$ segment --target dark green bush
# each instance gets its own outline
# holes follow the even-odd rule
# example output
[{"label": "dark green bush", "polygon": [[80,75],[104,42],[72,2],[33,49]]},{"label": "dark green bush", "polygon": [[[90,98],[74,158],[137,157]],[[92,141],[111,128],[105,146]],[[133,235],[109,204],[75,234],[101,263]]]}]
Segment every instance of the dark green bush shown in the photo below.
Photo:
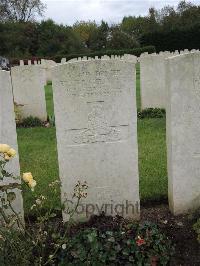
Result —
[{"label": "dark green bush", "polygon": [[[66,58],[67,61],[71,59],[85,56],[95,58],[93,57],[97,56],[100,58],[104,55],[109,55],[107,56],[115,55],[122,56],[125,54],[131,54],[139,57],[142,53],[146,52],[150,53],[154,53],[155,51],[155,47],[153,46],[146,46],[144,47],[131,49],[115,50],[107,50],[92,52],[79,53],[69,54],[63,54],[52,57],[43,57],[41,58],[50,59],[55,61],[58,63],[60,63],[62,58]],[[19,64],[19,59],[15,58],[11,58],[10,61],[11,65],[15,65]],[[35,58],[29,58],[33,61],[42,59],[39,57],[33,57]],[[28,59],[25,59],[25,64],[28,64]]]},{"label": "dark green bush", "polygon": [[200,209],[198,209],[192,214],[192,218],[195,222],[193,226],[193,228],[197,235],[197,240],[199,243],[200,245]]},{"label": "dark green bush", "polygon": [[189,49],[199,49],[200,37],[200,24],[198,23],[195,25],[193,25],[189,27],[182,28],[178,28],[176,27],[170,30],[165,31],[161,30],[159,31],[149,32],[140,37],[140,41],[141,45],[152,45],[156,47],[156,52],[165,51],[171,51]]},{"label": "dark green bush", "polygon": [[165,117],[166,111],[165,113],[165,109],[157,108],[148,108],[141,111],[138,111],[138,117],[139,119],[150,118],[161,118]]},{"label": "dark green bush", "polygon": [[174,250],[170,240],[160,231],[156,225],[148,222],[139,225],[137,224],[127,224],[117,228],[113,228],[113,230],[105,228],[88,228],[79,230],[73,237],[67,239],[66,244],[58,255],[59,261],[59,265],[113,265],[167,265]]},{"label": "dark green bush", "polygon": [[200,245],[200,217],[195,224],[194,223],[193,228],[197,234],[197,239]]},{"label": "dark green bush", "polygon": [[153,46],[146,46],[144,47],[131,49],[115,50],[108,50],[98,51],[90,53],[75,54],[71,54],[59,56],[52,58],[50,58],[56,61],[56,62],[60,62],[62,58],[63,57],[67,59],[67,61],[71,59],[85,56],[95,58],[93,57],[97,56],[100,58],[104,55],[110,56],[113,55],[122,56],[125,54],[131,54],[139,57],[142,53],[146,52],[150,53],[154,53],[155,51],[155,47]]},{"label": "dark green bush", "polygon": [[30,116],[26,118],[21,121],[18,125],[18,126],[27,128],[30,127],[38,127],[43,126],[43,123],[39,118]]}]

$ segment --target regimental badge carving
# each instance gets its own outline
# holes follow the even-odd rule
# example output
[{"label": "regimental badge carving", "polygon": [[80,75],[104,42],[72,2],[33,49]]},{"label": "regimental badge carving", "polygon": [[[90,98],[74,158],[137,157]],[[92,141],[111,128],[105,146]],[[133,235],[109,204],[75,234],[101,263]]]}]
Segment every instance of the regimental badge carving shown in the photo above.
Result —
[{"label": "regimental badge carving", "polygon": [[24,71],[23,69],[21,73],[22,81],[24,84],[28,83],[29,84],[34,82],[33,74],[30,69],[24,69]]},{"label": "regimental badge carving", "polygon": [[121,125],[117,126],[109,125],[108,121],[107,121],[104,107],[102,103],[96,103],[91,105],[91,110],[88,114],[87,124],[87,128],[81,129],[73,129],[69,131],[73,131],[72,142],[76,144],[89,144],[101,142],[112,142],[119,141],[123,138],[124,128],[127,133],[128,129],[128,125]]}]

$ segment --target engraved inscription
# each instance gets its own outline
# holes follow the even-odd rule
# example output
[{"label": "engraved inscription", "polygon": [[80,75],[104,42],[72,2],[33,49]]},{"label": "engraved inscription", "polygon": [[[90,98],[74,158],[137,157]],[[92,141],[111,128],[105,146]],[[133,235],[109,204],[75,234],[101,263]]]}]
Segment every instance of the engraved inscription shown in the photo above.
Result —
[{"label": "engraved inscription", "polygon": [[[122,93],[121,87],[116,88],[114,89],[106,87],[106,86],[107,85],[103,86],[103,82],[100,80],[96,80],[95,82],[97,86],[93,85],[89,86],[87,83],[87,87],[84,87],[84,85],[80,88],[79,86],[75,87],[67,87],[65,84],[66,81],[62,81],[60,82],[61,86],[64,86],[67,93],[67,95],[72,96],[82,97],[97,96],[114,96],[118,95]],[[97,85],[99,84],[97,83],[101,83],[101,87]]]},{"label": "engraved inscription", "polygon": [[[94,72],[94,74],[93,78],[90,83],[89,81],[88,83],[88,77],[91,73],[85,70],[81,73],[76,73],[76,76],[71,76],[71,72],[67,73],[67,79],[65,78],[66,76],[66,72],[65,74],[59,82],[60,82],[60,86],[64,88],[68,96],[84,97],[97,96],[116,96],[122,93],[122,90],[119,82],[117,82],[117,78],[120,74],[121,70],[117,69],[112,69],[109,71],[107,71],[103,69],[99,69]],[[111,77],[116,77],[116,82],[115,86],[109,86]],[[69,82],[69,76],[74,81],[71,85]]]},{"label": "engraved inscription", "polygon": [[200,159],[200,152],[196,152],[193,154],[193,158],[195,158]]}]

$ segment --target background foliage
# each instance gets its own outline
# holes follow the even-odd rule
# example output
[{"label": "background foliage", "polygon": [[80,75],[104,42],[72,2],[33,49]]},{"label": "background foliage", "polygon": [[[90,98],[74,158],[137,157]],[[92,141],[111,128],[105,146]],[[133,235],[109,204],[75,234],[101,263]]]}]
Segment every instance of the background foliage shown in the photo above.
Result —
[{"label": "background foliage", "polygon": [[[182,0],[175,9],[173,6],[166,6],[160,10],[151,7],[147,16],[132,16],[124,17],[119,24],[109,24],[104,21],[98,24],[94,21],[77,21],[73,26],[63,25],[58,25],[51,19],[39,22],[34,21],[34,12],[30,17],[25,19],[2,15],[2,4],[5,0],[0,0],[0,55],[10,58],[21,58],[28,59],[36,57],[54,57],[56,58],[69,57],[75,54],[85,55],[96,54],[98,50],[98,55],[104,54],[108,54],[114,51],[121,50],[126,50],[130,51],[143,46],[155,46],[157,52],[164,50],[173,51],[177,49],[196,49],[200,48],[200,6]],[[43,12],[44,7],[38,11]],[[26,1],[31,3],[32,0],[26,0]],[[22,0],[17,0],[16,3]]]}]

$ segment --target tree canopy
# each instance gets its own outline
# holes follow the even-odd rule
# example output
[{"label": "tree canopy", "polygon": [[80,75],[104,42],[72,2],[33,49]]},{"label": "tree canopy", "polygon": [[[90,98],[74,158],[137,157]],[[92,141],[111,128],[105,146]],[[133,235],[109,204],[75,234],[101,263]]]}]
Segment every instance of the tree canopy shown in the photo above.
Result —
[{"label": "tree canopy", "polygon": [[89,53],[98,51],[102,52],[106,50],[117,49],[129,49],[151,45],[155,46],[157,51],[166,50],[172,51],[178,49],[187,49],[200,48],[200,6],[187,1],[181,1],[176,8],[168,5],[160,9],[150,8],[149,13],[145,16],[125,16],[119,24],[109,24],[103,20],[99,23],[92,21],[78,21],[72,26],[56,24],[52,19],[39,22],[34,21],[34,17],[43,14],[45,7],[40,0],[0,0],[0,55],[10,57],[19,57],[23,58],[39,56],[40,57],[47,57],[66,56],[73,53]]},{"label": "tree canopy", "polygon": [[43,12],[44,12],[45,6],[40,0],[0,0],[0,21],[25,22],[33,20],[35,17],[35,15],[42,16]]}]

